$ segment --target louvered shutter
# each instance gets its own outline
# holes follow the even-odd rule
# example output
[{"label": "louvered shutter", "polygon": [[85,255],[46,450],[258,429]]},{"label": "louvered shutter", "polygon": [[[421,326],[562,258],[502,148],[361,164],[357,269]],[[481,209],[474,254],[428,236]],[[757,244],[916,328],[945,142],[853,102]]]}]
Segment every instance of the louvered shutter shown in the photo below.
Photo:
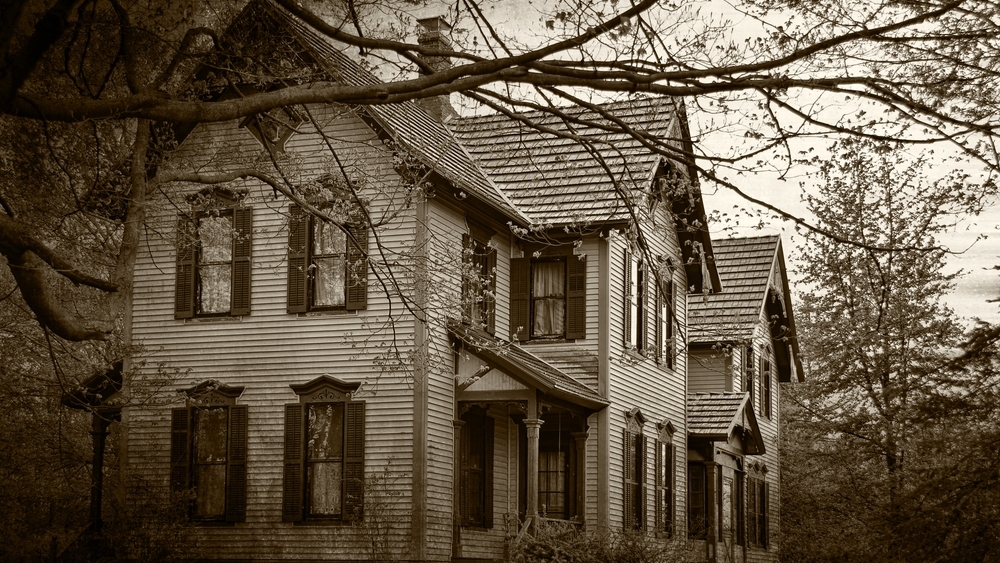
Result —
[{"label": "louvered shutter", "polygon": [[234,406],[229,409],[229,437],[226,503],[226,522],[244,522],[246,518],[247,473],[246,469],[247,453],[247,445],[248,411],[246,406]]},{"label": "louvered shutter", "polygon": [[663,529],[667,534],[671,538],[673,533],[674,507],[673,497],[674,493],[674,447],[672,443],[665,444],[664,467],[663,497],[662,504],[664,512],[663,525]]},{"label": "louvered shutter", "polygon": [[638,276],[638,281],[642,286],[637,288],[637,294],[640,301],[637,305],[637,309],[640,313],[641,317],[638,321],[639,328],[636,343],[637,348],[645,354],[648,349],[648,311],[649,307],[648,290],[650,284],[648,282],[648,268],[646,268],[644,261],[640,261],[637,266],[641,271]]},{"label": "louvered shutter", "polygon": [[674,308],[675,303],[674,292],[674,287],[672,279],[668,279],[666,283],[665,296],[666,307],[664,311],[666,327],[665,326],[664,357],[667,368],[674,369],[674,352],[675,348],[674,341],[674,317],[675,313]]},{"label": "louvered shutter", "polygon": [[489,248],[487,256],[488,282],[488,293],[484,296],[485,302],[486,317],[484,321],[486,331],[490,334],[495,334],[496,330],[496,282],[497,260],[497,252],[495,248]]},{"label": "louvered shutter", "polygon": [[654,512],[655,530],[658,532],[662,530],[665,516],[663,508],[664,491],[662,486],[664,481],[663,477],[664,465],[663,452],[664,444],[658,440],[654,440]]},{"label": "louvered shutter", "polygon": [[492,528],[494,524],[493,513],[493,482],[494,476],[493,472],[494,458],[494,430],[495,420],[488,415],[484,417],[484,469],[483,473],[484,477],[483,522],[483,526],[488,529]]},{"label": "louvered shutter", "polygon": [[287,278],[287,313],[305,313],[308,309],[308,274],[309,270],[308,247],[310,218],[298,205],[289,205],[288,265]]},{"label": "louvered shutter", "polygon": [[638,509],[636,512],[637,523],[636,528],[644,530],[646,527],[646,470],[647,466],[646,437],[640,433],[636,438],[637,472],[636,476],[638,495]]},{"label": "louvered shutter", "polygon": [[624,275],[623,292],[624,296],[623,305],[623,318],[624,322],[623,333],[623,343],[627,348],[633,344],[632,327],[632,303],[634,291],[632,285],[632,258],[630,250],[626,250],[624,254]]},{"label": "louvered shutter", "polygon": [[465,526],[474,525],[475,523],[472,519],[471,495],[470,486],[471,477],[470,466],[472,433],[469,421],[465,421],[461,429],[461,433],[459,457],[459,511],[461,524]]},{"label": "louvered shutter", "polygon": [[655,306],[654,315],[654,357],[657,364],[660,364],[664,358],[663,327],[663,298],[660,291],[656,291],[654,301]]},{"label": "louvered shutter", "polygon": [[187,216],[182,214],[178,216],[176,234],[176,262],[175,285],[175,319],[191,318],[194,316],[195,295],[196,241],[196,231],[194,222]]},{"label": "louvered shutter", "polygon": [[474,243],[471,237],[467,234],[462,234],[461,263],[461,292],[460,301],[462,308],[463,322],[471,322],[475,317],[476,298],[472,293],[473,287],[471,276],[478,274],[473,269]]},{"label": "louvered shutter", "polygon": [[515,339],[519,341],[528,341],[530,332],[530,260],[526,258],[511,259],[510,333],[515,334]]},{"label": "louvered shutter", "polygon": [[234,208],[234,231],[232,277],[232,288],[231,315],[249,315],[251,311],[251,289],[252,267],[251,259],[252,249],[252,208]]},{"label": "louvered shutter", "polygon": [[345,443],[344,502],[343,518],[348,520],[363,517],[364,495],[364,456],[365,434],[365,402],[346,402],[345,409],[345,428],[346,438]]},{"label": "louvered shutter", "polygon": [[367,308],[368,275],[368,229],[362,226],[352,226],[348,228],[349,234],[347,245],[348,271],[347,275],[346,310],[362,310]]},{"label": "louvered shutter", "polygon": [[623,526],[626,531],[634,529],[635,525],[633,505],[634,493],[634,457],[633,434],[626,428],[623,432],[623,475],[624,519]]},{"label": "louvered shutter", "polygon": [[586,338],[586,296],[587,266],[586,257],[571,255],[567,258],[567,288],[566,339],[581,339]]},{"label": "louvered shutter", "polygon": [[189,488],[190,467],[189,462],[189,424],[190,416],[188,408],[176,408],[172,410],[171,425],[171,466],[170,475],[171,491],[180,492]]},{"label": "louvered shutter", "polygon": [[303,517],[304,467],[304,450],[303,446],[304,434],[303,405],[296,403],[285,405],[285,427],[282,516],[282,521],[301,521]]},{"label": "louvered shutter", "polygon": [[769,529],[768,531],[770,500],[770,493],[769,484],[765,481],[762,486],[761,513],[761,520],[760,524],[761,530],[761,547],[767,550],[769,541]]}]

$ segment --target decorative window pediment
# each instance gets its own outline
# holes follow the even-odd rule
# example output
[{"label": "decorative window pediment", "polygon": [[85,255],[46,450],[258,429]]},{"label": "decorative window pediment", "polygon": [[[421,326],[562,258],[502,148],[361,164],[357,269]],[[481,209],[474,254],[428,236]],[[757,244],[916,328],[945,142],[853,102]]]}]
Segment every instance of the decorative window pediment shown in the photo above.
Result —
[{"label": "decorative window pediment", "polygon": [[244,392],[245,386],[232,386],[224,384],[216,380],[207,380],[188,388],[180,389],[179,392],[185,394],[188,402],[190,406],[231,405]]},{"label": "decorative window pediment", "polygon": [[306,383],[288,385],[298,395],[303,402],[334,402],[349,401],[360,386],[360,382],[349,383],[327,374],[325,374]]}]

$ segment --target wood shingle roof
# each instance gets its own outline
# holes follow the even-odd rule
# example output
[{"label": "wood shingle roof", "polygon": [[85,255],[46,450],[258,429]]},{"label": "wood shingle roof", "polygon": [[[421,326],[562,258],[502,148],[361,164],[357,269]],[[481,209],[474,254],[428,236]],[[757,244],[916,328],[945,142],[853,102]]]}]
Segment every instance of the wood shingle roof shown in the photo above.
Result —
[{"label": "wood shingle roof", "polygon": [[[583,107],[559,108],[560,115],[539,111],[518,114],[523,121],[500,114],[459,118],[448,123],[449,127],[466,146],[470,154],[518,208],[536,225],[559,225],[629,220],[630,215],[621,195],[635,189],[649,190],[657,166],[664,158],[594,110]],[[603,111],[614,116],[636,132],[649,135],[661,143],[679,136],[677,124],[678,107],[671,98],[641,98],[600,105]]]},{"label": "wood shingle roof", "polygon": [[723,239],[713,240],[715,261],[722,283],[722,291],[702,296],[693,296],[689,301],[688,319],[689,325],[689,338],[691,342],[708,342],[743,339],[751,337],[758,322],[768,289],[776,256],[780,247],[780,237],[776,235]]},{"label": "wood shingle roof", "polygon": [[714,441],[728,441],[738,427],[742,429],[747,454],[764,454],[764,444],[748,394],[741,392],[726,392],[724,393],[697,393],[688,395],[687,404],[688,433],[690,438]]}]

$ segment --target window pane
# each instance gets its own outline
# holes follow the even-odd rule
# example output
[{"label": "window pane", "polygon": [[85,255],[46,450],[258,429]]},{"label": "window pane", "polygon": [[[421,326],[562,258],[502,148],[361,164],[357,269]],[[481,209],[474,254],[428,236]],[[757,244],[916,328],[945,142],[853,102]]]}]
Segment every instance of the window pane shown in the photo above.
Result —
[{"label": "window pane", "polygon": [[565,270],[565,264],[561,261],[553,261],[549,262],[536,262],[532,264],[532,295],[537,298],[544,298],[548,297],[559,298],[564,297]]},{"label": "window pane", "polygon": [[198,518],[211,518],[225,516],[225,486],[226,464],[215,464],[213,465],[196,465],[195,470],[196,505],[195,513]]},{"label": "window pane", "polygon": [[227,408],[214,408],[210,409],[195,409],[194,456],[195,463],[222,463],[226,462],[228,413]]},{"label": "window pane", "polygon": [[329,404],[310,404],[309,408],[307,456],[310,461],[327,460],[342,460],[343,454],[343,429],[344,403],[333,403]]},{"label": "window pane", "polygon": [[345,293],[345,259],[341,257],[333,257],[331,258],[317,258],[313,261],[315,265],[313,302],[313,306],[344,306],[346,302]]},{"label": "window pane", "polygon": [[203,265],[198,268],[199,285],[198,306],[198,313],[222,313],[229,312],[231,308],[232,267],[229,263],[222,265]]},{"label": "window pane", "polygon": [[323,255],[344,254],[346,251],[346,236],[343,230],[335,225],[329,224],[317,219],[313,221],[313,255]]},{"label": "window pane", "polygon": [[231,215],[202,217],[199,221],[198,230],[198,237],[200,244],[200,255],[199,264],[210,263],[229,262],[232,258],[232,252],[233,230],[231,222]]},{"label": "window pane", "polygon": [[309,463],[309,474],[310,494],[309,498],[310,514],[314,515],[335,516],[342,516],[342,462]]}]

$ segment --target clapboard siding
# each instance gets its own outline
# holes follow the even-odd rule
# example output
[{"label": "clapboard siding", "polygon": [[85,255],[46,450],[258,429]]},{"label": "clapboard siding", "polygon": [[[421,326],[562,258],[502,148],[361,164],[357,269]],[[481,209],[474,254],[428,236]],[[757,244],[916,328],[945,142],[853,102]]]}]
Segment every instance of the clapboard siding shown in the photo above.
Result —
[{"label": "clapboard siding", "polygon": [[[160,403],[129,409],[130,467],[165,495],[169,462],[169,408],[183,405],[182,396],[174,391],[211,379],[246,388],[236,404],[248,406],[248,462],[247,522],[228,527],[186,527],[184,540],[198,557],[237,559],[285,558],[298,559],[362,559],[357,527],[295,525],[281,522],[283,404],[299,401],[289,386],[327,374],[362,385],[355,399],[366,401],[366,475],[370,478],[386,475],[381,485],[367,492],[366,504],[385,502],[389,508],[391,546],[403,557],[409,540],[408,515],[411,495],[413,407],[411,369],[381,370],[384,357],[395,349],[408,358],[414,346],[414,322],[395,295],[390,299],[382,292],[375,273],[369,274],[368,308],[362,312],[292,315],[286,313],[287,200],[255,179],[228,183],[231,188],[248,190],[243,204],[253,208],[251,313],[240,318],[179,320],[173,318],[176,214],[187,210],[185,197],[203,186],[172,183],[150,201],[147,227],[135,268],[133,310],[133,343],[141,347],[133,395],[150,395]],[[401,211],[391,192],[403,183],[391,166],[391,156],[372,132],[353,114],[330,107],[312,107],[312,126],[323,127],[349,175],[369,200],[373,219],[396,215],[389,224],[379,228],[378,237],[391,264],[386,264],[370,237],[372,269],[384,275],[391,266],[396,281],[406,292],[412,288],[416,265],[409,251],[417,231],[413,211]],[[199,126],[172,159],[173,166],[218,171],[251,164],[262,157],[262,149],[247,132],[230,122]],[[293,183],[304,183],[322,173],[337,170],[322,138],[306,126],[287,144],[287,172]]]}]

